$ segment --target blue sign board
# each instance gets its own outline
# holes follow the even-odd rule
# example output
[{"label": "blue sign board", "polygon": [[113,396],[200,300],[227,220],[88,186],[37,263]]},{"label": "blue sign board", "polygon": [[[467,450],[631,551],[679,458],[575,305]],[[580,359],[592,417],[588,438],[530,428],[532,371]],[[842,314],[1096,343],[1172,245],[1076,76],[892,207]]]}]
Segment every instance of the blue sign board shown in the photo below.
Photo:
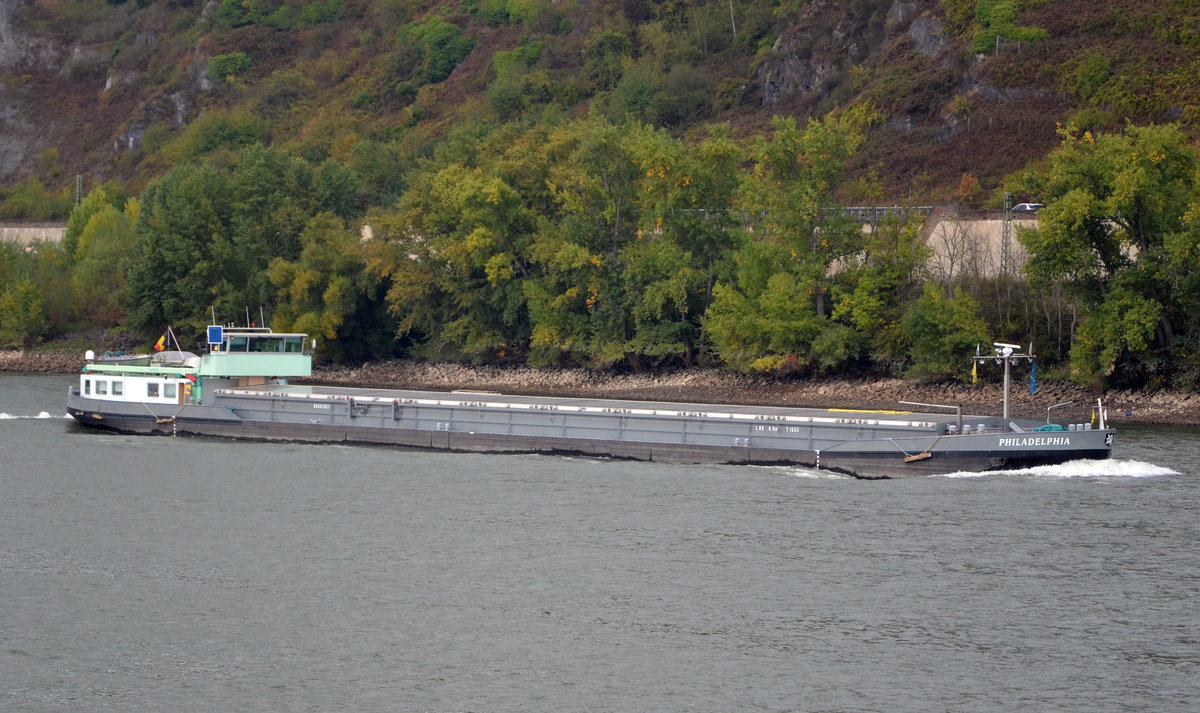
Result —
[{"label": "blue sign board", "polygon": [[211,325],[207,327],[207,343],[210,345],[217,345],[223,343],[223,327],[219,325]]}]

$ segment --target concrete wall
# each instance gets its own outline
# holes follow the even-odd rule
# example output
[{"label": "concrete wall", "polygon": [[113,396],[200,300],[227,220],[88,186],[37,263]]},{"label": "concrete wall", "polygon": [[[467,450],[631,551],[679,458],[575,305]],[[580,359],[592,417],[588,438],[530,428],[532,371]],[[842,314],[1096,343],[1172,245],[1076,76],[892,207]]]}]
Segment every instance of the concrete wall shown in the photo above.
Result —
[{"label": "concrete wall", "polygon": [[[931,276],[947,281],[969,276],[988,277],[1000,274],[1002,270],[1004,223],[1002,211],[958,213],[950,209],[937,209],[926,220],[921,234],[933,252],[929,265]],[[1009,244],[1010,272],[1019,273],[1028,259],[1028,254],[1017,238],[1018,227],[1033,228],[1038,224],[1035,213],[1013,213]]]},{"label": "concrete wall", "polygon": [[0,241],[24,244],[29,244],[37,242],[61,242],[66,229],[66,222],[61,222],[12,221],[10,222],[0,222]]}]

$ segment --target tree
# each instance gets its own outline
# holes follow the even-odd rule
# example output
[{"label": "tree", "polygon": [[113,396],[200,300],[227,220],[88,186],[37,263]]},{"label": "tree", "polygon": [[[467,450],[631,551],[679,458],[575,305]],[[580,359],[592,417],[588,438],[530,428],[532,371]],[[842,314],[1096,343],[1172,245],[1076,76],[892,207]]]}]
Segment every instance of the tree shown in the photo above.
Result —
[{"label": "tree", "polygon": [[71,266],[70,278],[73,300],[83,318],[91,325],[116,326],[124,320],[125,280],[128,262],[135,246],[134,226],[137,222],[141,204],[135,199],[130,199],[122,211],[106,202],[90,216],[77,237],[74,262]]},{"label": "tree", "polygon": [[529,253],[538,272],[526,289],[533,321],[532,348],[538,361],[553,361],[556,356],[572,355],[596,366],[608,366],[626,358],[634,330],[623,252],[637,236],[638,177],[641,171],[629,150],[627,135],[631,127],[614,125],[598,117],[565,126],[551,135],[549,149],[555,157],[549,175],[553,199],[551,219],[540,222]]},{"label": "tree", "polygon": [[[1182,334],[1176,324],[1191,325],[1195,293],[1188,290],[1188,276],[1197,267],[1188,257],[1189,209],[1197,190],[1197,153],[1176,126],[1129,127],[1120,135],[1061,130],[1062,144],[1052,153],[1042,181],[1047,203],[1036,229],[1017,231],[1030,256],[1025,271],[1034,285],[1044,289],[1061,280],[1082,302],[1086,310],[1071,352],[1072,373],[1079,379],[1098,383],[1113,380],[1136,385],[1158,369],[1153,363],[1186,346],[1193,348],[1195,334],[1189,326]],[[1119,329],[1111,320],[1121,315]]]},{"label": "tree", "polygon": [[395,210],[375,215],[371,221],[377,240],[371,245],[368,264],[372,273],[390,282],[385,298],[401,336],[416,340],[431,355],[479,359],[524,353],[529,340],[529,323],[523,281],[529,273],[529,243],[535,223],[530,204],[545,203],[537,191],[546,192],[544,180],[526,183],[528,170],[535,176],[545,172],[526,154],[533,149],[529,137],[511,128],[492,135],[479,135],[467,128],[453,138],[414,176]]},{"label": "tree", "polygon": [[939,286],[933,283],[926,283],[922,296],[904,318],[904,327],[911,340],[910,355],[912,362],[907,375],[913,378],[933,380],[947,378],[965,380],[969,372],[970,357],[977,345],[990,343],[987,326],[978,316],[978,304],[964,291],[958,288],[952,296],[947,296]]},{"label": "tree", "polygon": [[321,339],[323,355],[336,362],[368,355],[379,356],[390,354],[389,343],[395,338],[390,322],[382,313],[382,302],[376,293],[378,283],[365,271],[366,260],[360,237],[334,214],[325,212],[311,218],[300,235],[302,250],[297,260],[274,257],[267,271],[271,284],[278,289],[277,304],[271,323],[277,329],[305,333]]},{"label": "tree", "polygon": [[92,216],[106,207],[119,208],[125,201],[124,194],[116,187],[106,184],[101,184],[88,193],[79,204],[72,209],[68,218],[66,228],[60,245],[68,261],[74,261],[76,257],[76,249],[79,243],[81,234]]},{"label": "tree", "polygon": [[26,279],[17,283],[0,294],[0,345],[11,346],[30,347],[39,342],[48,329],[42,309],[43,300],[37,286],[32,280]]},{"label": "tree", "polygon": [[[851,112],[798,128],[792,118],[775,117],[772,136],[758,140],[752,148],[753,169],[739,190],[739,203],[751,225],[734,257],[737,267],[736,276],[718,285],[706,327],[721,358],[737,369],[757,371],[794,371],[806,369],[817,361],[813,345],[824,330],[831,327],[829,298],[835,263],[861,251],[866,241],[860,226],[833,206],[832,191],[846,160],[862,140],[861,126],[868,117],[863,112]],[[844,346],[844,332],[839,328],[822,346],[836,352]]]},{"label": "tree", "polygon": [[[920,295],[927,276],[927,267],[932,250],[922,241],[921,222],[898,219],[877,222],[868,236],[865,248],[859,253],[843,260],[835,279],[833,318],[850,327],[877,364],[894,364],[906,360],[909,338],[902,326],[905,312]],[[855,356],[853,352],[826,354],[820,349],[815,349],[826,368],[848,362]],[[834,344],[845,344],[844,349],[854,345],[854,341],[843,332],[843,338]],[[814,348],[826,345],[814,344]]]},{"label": "tree", "polygon": [[126,318],[130,327],[144,335],[155,334],[168,325],[198,331],[209,322],[209,312],[217,297],[221,276],[212,249],[213,240],[227,239],[230,208],[227,198],[231,195],[226,178],[214,168],[186,165],[175,169],[150,184],[143,196],[141,211],[135,227],[135,246],[126,277]]}]

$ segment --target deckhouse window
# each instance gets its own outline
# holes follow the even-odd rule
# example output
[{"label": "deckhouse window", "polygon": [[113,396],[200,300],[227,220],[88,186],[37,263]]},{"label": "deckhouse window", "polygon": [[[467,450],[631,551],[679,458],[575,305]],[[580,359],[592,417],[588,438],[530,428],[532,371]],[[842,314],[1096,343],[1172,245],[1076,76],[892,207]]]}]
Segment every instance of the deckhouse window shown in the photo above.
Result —
[{"label": "deckhouse window", "polygon": [[91,394],[91,379],[84,379],[84,387],[83,392],[86,396]]},{"label": "deckhouse window", "polygon": [[147,383],[147,397],[157,398],[159,395],[159,384],[155,382],[150,382],[152,383]]},{"label": "deckhouse window", "polygon": [[107,395],[107,381],[103,380],[97,380],[96,385],[96,395]]},{"label": "deckhouse window", "polygon": [[163,383],[163,396],[167,398],[172,398],[172,399],[176,397],[176,383]]},{"label": "deckhouse window", "polygon": [[123,395],[123,381],[114,380],[112,383],[112,395],[119,396]]}]

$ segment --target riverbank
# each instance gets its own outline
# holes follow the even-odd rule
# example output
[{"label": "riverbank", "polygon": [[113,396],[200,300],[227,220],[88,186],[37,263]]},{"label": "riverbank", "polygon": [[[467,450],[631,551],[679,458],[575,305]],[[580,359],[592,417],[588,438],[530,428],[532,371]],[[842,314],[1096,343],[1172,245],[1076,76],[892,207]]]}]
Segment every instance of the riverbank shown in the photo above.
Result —
[{"label": "riverbank", "polygon": [[[962,405],[965,413],[994,414],[1001,410],[1002,396],[1000,384],[920,384],[899,379],[854,379],[840,378],[798,379],[747,375],[708,369],[692,369],[640,374],[615,374],[599,370],[476,366],[391,359],[352,367],[316,367],[310,382],[322,384],[441,390],[458,389],[565,396],[646,399],[644,400],[900,410],[902,401]],[[1069,382],[1041,379],[1037,395],[1030,395],[1024,383],[1013,388],[1010,410],[1013,416],[1044,420],[1048,406],[1073,401],[1071,405],[1053,410],[1055,421],[1089,421],[1096,398],[1102,395],[1112,423],[1200,425],[1200,395],[1166,391],[1111,391],[1103,394]],[[80,355],[68,351],[0,350],[0,371],[75,373],[80,367]]]}]

